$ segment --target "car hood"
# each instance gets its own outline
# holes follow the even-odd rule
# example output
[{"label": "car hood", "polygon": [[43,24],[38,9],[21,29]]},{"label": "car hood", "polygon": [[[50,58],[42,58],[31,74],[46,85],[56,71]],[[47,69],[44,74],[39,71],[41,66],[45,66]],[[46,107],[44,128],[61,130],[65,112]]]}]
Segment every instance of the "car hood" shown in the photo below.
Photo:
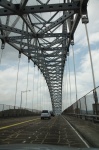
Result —
[{"label": "car hood", "polygon": [[66,146],[60,146],[56,145],[58,146],[54,145],[47,145],[43,144],[45,145],[39,144],[14,144],[10,145],[11,144],[7,145],[2,145],[0,146],[0,150],[98,150],[98,148],[70,148]]}]

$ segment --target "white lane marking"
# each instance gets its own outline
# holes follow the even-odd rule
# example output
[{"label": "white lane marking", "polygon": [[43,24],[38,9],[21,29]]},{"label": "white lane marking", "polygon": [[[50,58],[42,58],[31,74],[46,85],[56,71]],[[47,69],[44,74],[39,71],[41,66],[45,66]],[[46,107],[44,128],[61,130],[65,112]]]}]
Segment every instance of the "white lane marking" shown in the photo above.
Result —
[{"label": "white lane marking", "polygon": [[81,138],[81,136],[75,129],[68,121],[65,117],[62,116],[70,126],[75,132],[78,136],[83,142],[86,146],[87,148],[91,148],[90,147],[87,143],[83,138],[82,136]]}]

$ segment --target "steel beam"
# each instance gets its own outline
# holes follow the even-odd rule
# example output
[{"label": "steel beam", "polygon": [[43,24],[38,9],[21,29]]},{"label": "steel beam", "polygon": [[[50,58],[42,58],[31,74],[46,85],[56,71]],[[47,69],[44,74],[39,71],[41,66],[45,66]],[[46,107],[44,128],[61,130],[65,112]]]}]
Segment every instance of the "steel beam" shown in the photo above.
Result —
[{"label": "steel beam", "polygon": [[51,30],[53,28],[59,24],[60,24],[70,17],[74,14],[74,11],[69,11],[71,12],[67,12],[62,16],[50,25],[40,32],[42,34],[46,33],[46,32]]},{"label": "steel beam", "polygon": [[0,2],[0,6],[4,7],[5,8],[0,8],[0,16],[15,15],[31,14],[43,12],[48,12],[63,11],[72,11],[72,10],[76,13],[80,12],[80,7],[78,2],[71,3],[67,3],[63,4],[65,3],[55,4],[49,4],[47,5],[43,4],[45,5],[30,6],[25,6],[23,11],[20,11],[21,6],[18,4],[13,4],[5,0],[1,0]]},{"label": "steel beam", "polygon": [[[9,1],[5,0],[1,0],[0,3],[1,8],[0,9],[0,16],[2,16],[0,22],[0,29],[1,33],[0,38],[4,46],[7,43],[14,48],[28,57],[28,59],[29,59],[34,62],[34,64],[38,66],[38,67],[41,71],[47,84],[50,94],[52,105],[53,111],[56,113],[61,113],[62,109],[62,84],[63,78],[64,68],[66,61],[67,56],[69,51],[69,47],[74,37],[74,34],[79,22],[81,17],[87,12],[87,6],[88,0],[76,0],[78,1],[72,0],[64,0],[64,3],[49,4],[49,0],[45,0],[47,1],[45,3],[40,0],[36,0],[38,1],[40,5],[34,5],[33,2],[31,6],[27,6],[27,4],[28,0],[21,0],[18,4],[14,4],[12,0]],[[50,14],[48,18],[44,18],[42,14],[42,13],[47,12],[47,14]],[[15,20],[14,20],[10,18],[15,18],[11,15],[15,15],[17,16]],[[22,27],[20,22],[20,28],[18,23],[21,19],[22,25]],[[2,18],[6,19],[4,20],[5,24],[2,23]],[[63,15],[59,17],[59,12]],[[55,12],[51,14],[48,12]],[[9,22],[13,20],[12,24]],[[68,33],[67,30],[67,25],[68,27]],[[9,36],[10,34],[11,32],[11,36]],[[61,27],[61,32],[60,30]]]}]

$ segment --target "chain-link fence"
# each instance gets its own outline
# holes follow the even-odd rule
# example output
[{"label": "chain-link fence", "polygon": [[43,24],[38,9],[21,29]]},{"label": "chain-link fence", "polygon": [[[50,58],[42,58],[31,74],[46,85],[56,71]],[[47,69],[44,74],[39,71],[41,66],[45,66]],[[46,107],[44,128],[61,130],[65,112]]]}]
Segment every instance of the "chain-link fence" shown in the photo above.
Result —
[{"label": "chain-link fence", "polygon": [[80,114],[84,115],[82,114],[93,115],[99,115],[99,87],[98,87],[94,89],[81,98],[76,102],[69,107],[65,110],[64,111],[63,113],[72,114]]},{"label": "chain-link fence", "polygon": [[35,115],[39,115],[40,113],[40,111],[35,109],[23,108],[21,108],[17,106],[13,106],[4,104],[0,104],[0,117],[8,117],[21,116],[26,116]]}]

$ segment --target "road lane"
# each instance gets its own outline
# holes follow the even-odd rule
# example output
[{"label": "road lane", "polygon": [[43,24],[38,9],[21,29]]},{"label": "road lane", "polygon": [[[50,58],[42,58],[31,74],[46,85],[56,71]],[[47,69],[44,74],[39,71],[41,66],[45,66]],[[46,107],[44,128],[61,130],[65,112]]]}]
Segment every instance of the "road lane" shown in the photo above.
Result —
[{"label": "road lane", "polygon": [[9,125],[1,127],[0,126],[0,130],[6,129],[12,127],[16,126],[27,123],[33,121],[38,120],[40,118],[35,118],[37,119],[34,119],[26,121],[16,123]]},{"label": "road lane", "polygon": [[26,117],[12,118],[3,118],[5,119],[1,118],[0,119],[0,127],[6,126],[20,122],[25,122],[23,121],[31,120],[39,117],[37,116],[29,116],[31,117]]},{"label": "road lane", "polygon": [[0,131],[0,144],[24,144],[26,143],[39,144],[64,145],[68,146],[69,147],[86,147],[85,145],[77,135],[72,129],[61,116],[55,116],[57,117],[53,117],[49,120],[45,119],[45,120],[38,119],[38,118],[33,121],[31,120],[32,121],[27,120],[27,122],[13,126],[12,127],[1,130]]}]

